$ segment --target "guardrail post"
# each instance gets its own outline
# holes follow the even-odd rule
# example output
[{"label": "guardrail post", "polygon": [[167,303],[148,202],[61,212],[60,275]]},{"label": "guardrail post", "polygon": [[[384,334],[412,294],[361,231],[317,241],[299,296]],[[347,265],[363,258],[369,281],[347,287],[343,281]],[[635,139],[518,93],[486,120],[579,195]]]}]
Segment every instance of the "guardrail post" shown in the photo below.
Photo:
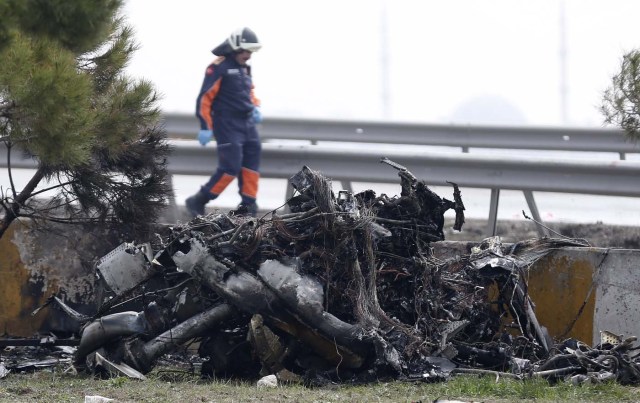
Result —
[{"label": "guardrail post", "polygon": [[495,189],[491,189],[490,206],[487,231],[489,236],[496,236],[497,213],[500,193],[500,189],[493,188]]},{"label": "guardrail post", "polygon": [[529,208],[530,212],[534,219],[536,224],[538,235],[541,237],[549,236],[548,230],[542,225],[542,221],[534,199],[533,192],[528,190],[522,190]]},{"label": "guardrail post", "polygon": [[340,182],[343,188],[343,190],[346,190],[350,192],[351,193],[353,193],[353,189],[352,182],[350,181],[344,180]]}]

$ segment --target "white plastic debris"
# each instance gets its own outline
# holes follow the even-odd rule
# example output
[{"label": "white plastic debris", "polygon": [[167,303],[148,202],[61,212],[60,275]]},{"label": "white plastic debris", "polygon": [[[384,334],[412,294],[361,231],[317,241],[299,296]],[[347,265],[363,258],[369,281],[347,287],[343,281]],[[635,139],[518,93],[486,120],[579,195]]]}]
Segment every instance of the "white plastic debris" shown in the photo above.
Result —
[{"label": "white plastic debris", "polygon": [[6,377],[10,372],[11,371],[7,369],[4,364],[0,363],[0,379]]},{"label": "white plastic debris", "polygon": [[85,396],[84,403],[98,403],[109,402],[113,402],[116,400],[108,398],[96,395],[92,396]]},{"label": "white plastic debris", "polygon": [[257,383],[257,387],[269,387],[274,388],[278,386],[277,376],[273,375],[267,375],[259,380]]}]

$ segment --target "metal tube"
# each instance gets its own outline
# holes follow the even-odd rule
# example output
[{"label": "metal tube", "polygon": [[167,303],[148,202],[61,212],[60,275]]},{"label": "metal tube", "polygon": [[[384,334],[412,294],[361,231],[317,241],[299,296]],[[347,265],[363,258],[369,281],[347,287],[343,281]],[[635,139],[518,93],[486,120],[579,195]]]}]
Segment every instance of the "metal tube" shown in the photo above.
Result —
[{"label": "metal tube", "polygon": [[200,335],[217,324],[230,318],[236,311],[231,305],[223,304],[215,307],[207,311],[202,312],[182,322],[175,327],[163,333],[147,343],[143,346],[142,351],[147,361],[151,362],[156,358],[169,351],[177,345],[180,345],[191,339]]},{"label": "metal tube", "polygon": [[127,336],[135,334],[145,333],[148,328],[146,320],[143,312],[137,312],[129,311],[104,316],[88,325],[82,332],[80,344],[74,356],[74,364],[83,366],[86,356],[108,342],[118,337]]}]

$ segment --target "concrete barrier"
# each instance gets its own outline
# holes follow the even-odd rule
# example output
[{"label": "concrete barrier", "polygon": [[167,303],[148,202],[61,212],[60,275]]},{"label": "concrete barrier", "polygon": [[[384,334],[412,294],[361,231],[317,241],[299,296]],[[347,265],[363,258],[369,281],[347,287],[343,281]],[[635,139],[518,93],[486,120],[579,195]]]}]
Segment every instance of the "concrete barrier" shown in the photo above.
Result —
[{"label": "concrete barrier", "polygon": [[[73,327],[64,313],[48,308],[32,317],[31,313],[51,295],[55,294],[76,310],[89,314],[96,311],[95,265],[96,261],[117,246],[122,240],[110,241],[102,234],[71,227],[59,227],[56,233],[38,231],[29,221],[14,222],[8,233],[0,241],[0,329],[5,335],[28,337],[39,331],[53,330],[62,331]],[[600,331],[609,331],[617,334],[640,336],[640,261],[640,250],[568,247],[555,250],[536,262],[527,273],[529,290],[539,322],[548,329],[552,337],[559,339],[572,337],[590,344],[597,344],[600,340]],[[442,259],[468,254],[476,243],[443,241],[432,244],[436,257]]]},{"label": "concrete barrier", "polygon": [[46,308],[34,315],[31,313],[39,307],[52,295],[56,295],[71,307],[81,313],[88,314],[95,312],[96,295],[94,261],[115,247],[115,242],[110,242],[107,234],[76,226],[59,225],[46,232],[41,230],[29,220],[22,219],[14,221],[0,241],[0,332],[8,336],[31,337],[36,333],[49,331],[66,332],[78,327],[63,311]]},{"label": "concrete barrier", "polygon": [[[640,249],[618,249],[587,247],[567,247],[552,251],[546,256],[535,262],[527,273],[528,290],[531,298],[535,305],[535,312],[540,323],[547,328],[551,336],[556,339],[574,338],[593,345],[600,343],[602,330],[625,336],[640,336],[640,312],[637,308],[640,304]],[[433,245],[436,257],[443,259],[469,254],[476,243],[443,241]]]}]

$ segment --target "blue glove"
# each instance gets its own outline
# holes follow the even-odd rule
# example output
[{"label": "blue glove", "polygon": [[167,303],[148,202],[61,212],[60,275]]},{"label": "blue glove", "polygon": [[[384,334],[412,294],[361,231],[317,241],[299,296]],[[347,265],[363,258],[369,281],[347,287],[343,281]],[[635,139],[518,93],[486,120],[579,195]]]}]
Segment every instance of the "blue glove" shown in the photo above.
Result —
[{"label": "blue glove", "polygon": [[198,134],[197,138],[201,145],[204,146],[209,142],[212,140],[213,136],[213,132],[214,131],[210,130],[201,129]]},{"label": "blue glove", "polygon": [[252,111],[254,123],[257,124],[261,123],[263,119],[262,116],[262,115],[258,107],[254,107],[253,111]]}]

